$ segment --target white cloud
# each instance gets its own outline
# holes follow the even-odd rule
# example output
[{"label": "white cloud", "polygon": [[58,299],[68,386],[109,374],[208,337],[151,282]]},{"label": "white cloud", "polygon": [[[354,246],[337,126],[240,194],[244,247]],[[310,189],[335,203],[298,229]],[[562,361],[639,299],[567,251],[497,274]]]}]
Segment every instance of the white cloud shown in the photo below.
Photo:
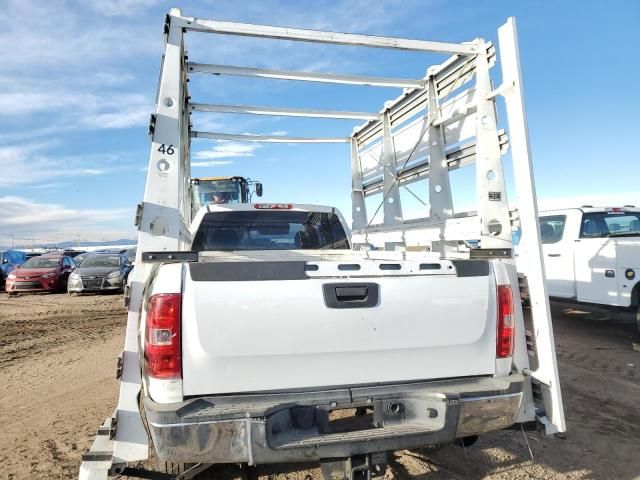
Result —
[{"label": "white cloud", "polygon": [[229,158],[230,157],[244,157],[253,156],[255,151],[259,148],[260,145],[237,142],[227,141],[221,141],[208,150],[204,150],[193,153],[193,157],[199,159]]},{"label": "white cloud", "polygon": [[[103,71],[116,60],[126,59],[144,53],[152,53],[158,50],[157,29],[150,28],[155,19],[143,17],[126,22],[116,18],[110,19],[95,15],[82,4],[78,5],[67,3],[26,0],[10,0],[2,7],[6,19],[14,19],[4,23],[0,36],[0,49],[5,70],[39,72],[51,68],[48,74],[73,73],[66,70],[72,67],[90,71],[92,67]],[[66,80],[71,82],[82,75],[75,76],[69,75]]]},{"label": "white cloud", "polygon": [[58,236],[65,240],[69,239],[69,235],[80,235],[83,240],[109,240],[127,237],[131,239],[135,231],[115,228],[109,228],[111,223],[128,217],[133,218],[133,209],[94,209],[72,208],[50,203],[42,204],[22,197],[12,196],[0,197],[0,211],[4,212],[0,219],[0,231],[23,239],[32,238],[37,241],[46,240],[55,240]]},{"label": "white cloud", "polygon": [[107,173],[107,171],[103,169],[91,168],[85,168],[80,170],[81,173],[88,175],[101,175]]},{"label": "white cloud", "polygon": [[[148,122],[150,113],[155,109],[146,96],[138,94],[101,95],[90,93],[59,91],[51,90],[44,86],[28,86],[31,90],[15,91],[16,87],[11,87],[15,90],[0,94],[0,116],[14,118],[21,115],[25,116],[56,111],[55,117],[56,121],[47,127],[44,134],[49,134],[63,130],[67,131],[91,129],[118,129],[144,125]],[[117,96],[117,101],[112,100]]]},{"label": "white cloud", "polygon": [[58,182],[55,182],[51,183],[47,183],[36,185],[31,185],[26,188],[28,188],[34,190],[35,190],[58,189],[67,187],[70,184]]},{"label": "white cloud", "polygon": [[157,0],[95,0],[97,1],[89,2],[90,6],[98,12],[106,16],[130,16],[139,14],[141,9],[155,4]]},{"label": "white cloud", "polygon": [[95,102],[95,97],[90,95],[79,93],[74,94],[70,92],[16,91],[6,92],[0,94],[0,115],[7,116],[24,115],[46,111],[62,109],[92,108]]},{"label": "white cloud", "polygon": [[0,146],[0,163],[2,171],[0,178],[0,187],[7,187],[36,184],[52,184],[51,180],[77,176],[97,176],[129,168],[125,160],[115,155],[105,155],[89,154],[78,156],[54,156],[49,153],[59,148],[59,142],[52,141],[18,145]]},{"label": "white cloud", "polygon": [[191,165],[193,167],[209,167],[216,166],[229,165],[235,163],[232,161],[205,161],[203,162],[192,162]]},{"label": "white cloud", "polygon": [[90,128],[103,129],[117,129],[138,126],[142,126],[148,124],[151,112],[154,110],[152,105],[145,102],[141,105],[124,105],[119,111],[108,113],[103,113],[89,114],[83,119],[82,123]]},{"label": "white cloud", "polygon": [[260,148],[259,144],[255,144],[231,141],[218,141],[211,149],[194,152],[191,156],[197,161],[192,161],[191,165],[194,167],[208,167],[234,164],[233,160],[213,160],[216,159],[226,159],[244,157],[253,157],[256,150]]}]

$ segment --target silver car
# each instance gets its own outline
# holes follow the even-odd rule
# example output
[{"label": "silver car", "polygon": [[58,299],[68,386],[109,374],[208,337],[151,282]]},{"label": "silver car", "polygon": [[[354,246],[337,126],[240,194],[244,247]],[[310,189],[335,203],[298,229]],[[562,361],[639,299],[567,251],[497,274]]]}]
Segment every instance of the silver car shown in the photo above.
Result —
[{"label": "silver car", "polygon": [[131,266],[126,256],[119,253],[95,253],[86,255],[81,264],[69,277],[67,288],[69,294],[89,292],[96,292],[117,291],[122,292]]}]

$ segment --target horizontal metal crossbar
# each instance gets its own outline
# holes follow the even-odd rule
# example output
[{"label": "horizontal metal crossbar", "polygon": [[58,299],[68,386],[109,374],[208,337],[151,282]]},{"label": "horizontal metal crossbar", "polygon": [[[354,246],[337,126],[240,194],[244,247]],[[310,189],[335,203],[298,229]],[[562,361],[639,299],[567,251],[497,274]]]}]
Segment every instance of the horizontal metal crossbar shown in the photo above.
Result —
[{"label": "horizontal metal crossbar", "polygon": [[206,73],[218,75],[228,75],[267,78],[285,80],[303,81],[324,83],[345,84],[369,86],[403,88],[424,88],[425,80],[419,80],[396,78],[375,77],[347,75],[328,73],[319,73],[292,71],[246,67],[211,64],[203,64],[190,62],[186,65],[189,73]]},{"label": "horizontal metal crossbar", "polygon": [[196,138],[204,138],[218,140],[226,140],[252,142],[279,143],[347,143],[351,141],[351,137],[292,137],[276,135],[233,134],[220,133],[214,132],[207,132],[191,131],[191,137]]},{"label": "horizontal metal crossbar", "polygon": [[475,55],[478,51],[477,45],[462,43],[462,44],[378,36],[355,34],[303,29],[218,21],[182,17],[183,26],[186,30],[231,35],[255,37],[329,44],[405,50],[466,55]]},{"label": "horizontal metal crossbar", "polygon": [[[472,165],[475,161],[476,147],[474,142],[470,142],[463,145],[457,146],[446,153],[446,157],[449,171],[455,170],[467,166]],[[425,159],[406,169],[399,175],[398,182],[400,186],[407,185],[420,180],[429,176],[429,161],[426,157]],[[383,191],[383,179],[377,179],[363,184],[363,190],[366,197]],[[499,130],[499,140],[501,148],[506,149],[509,141],[508,136],[504,130]]]},{"label": "horizontal metal crossbar", "polygon": [[[434,69],[438,90],[438,97],[446,97],[472,79],[475,69],[475,62],[466,57],[454,56]],[[428,96],[426,89],[415,89],[406,92],[390,102],[389,110],[392,127],[399,124],[411,117],[427,104]],[[375,120],[366,123],[356,130],[356,135],[360,143],[367,143],[382,133],[382,122]],[[496,52],[494,47],[490,42],[485,44],[490,67],[494,65],[496,60]]]},{"label": "horizontal metal crossbar", "polygon": [[376,113],[360,112],[338,111],[273,107],[267,107],[240,105],[231,105],[211,104],[194,103],[190,104],[191,110],[198,111],[224,113],[232,113],[279,116],[302,117],[339,119],[353,119],[364,120],[377,119],[380,115]]}]

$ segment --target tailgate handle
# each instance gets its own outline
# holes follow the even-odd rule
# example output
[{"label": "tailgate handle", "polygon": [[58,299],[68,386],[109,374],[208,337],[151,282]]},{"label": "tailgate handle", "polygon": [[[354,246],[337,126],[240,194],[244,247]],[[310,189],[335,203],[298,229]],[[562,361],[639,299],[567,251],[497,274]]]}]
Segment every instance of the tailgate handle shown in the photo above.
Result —
[{"label": "tailgate handle", "polygon": [[330,308],[369,308],[377,305],[379,297],[379,285],[374,283],[360,283],[356,284],[334,283],[323,285],[323,292],[325,305]]},{"label": "tailgate handle", "polygon": [[368,293],[368,287],[339,287],[335,288],[337,301],[363,301],[367,299]]}]

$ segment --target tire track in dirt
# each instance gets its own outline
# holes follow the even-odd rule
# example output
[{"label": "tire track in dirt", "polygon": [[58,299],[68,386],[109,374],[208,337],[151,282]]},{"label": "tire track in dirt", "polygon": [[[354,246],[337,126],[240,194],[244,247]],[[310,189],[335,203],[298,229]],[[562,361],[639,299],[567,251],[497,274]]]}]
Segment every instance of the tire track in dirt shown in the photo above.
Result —
[{"label": "tire track in dirt", "polygon": [[113,410],[117,402],[117,382],[114,378],[116,357],[123,345],[126,317],[120,295],[70,297],[65,294],[54,295],[26,295],[9,298],[0,294],[0,381],[4,388],[0,393],[0,417],[2,421],[2,434],[0,438],[0,479],[52,479],[59,480],[77,477],[81,456],[91,443],[98,427]]},{"label": "tire track in dirt", "polygon": [[41,355],[51,349],[61,347],[73,342],[82,345],[99,342],[112,335],[115,330],[123,329],[126,322],[126,312],[120,301],[120,297],[112,295],[105,296],[99,295],[95,296],[69,297],[65,294],[51,294],[47,295],[27,295],[9,298],[5,295],[0,302],[0,328],[2,332],[0,339],[0,366],[10,365],[37,355]]}]

